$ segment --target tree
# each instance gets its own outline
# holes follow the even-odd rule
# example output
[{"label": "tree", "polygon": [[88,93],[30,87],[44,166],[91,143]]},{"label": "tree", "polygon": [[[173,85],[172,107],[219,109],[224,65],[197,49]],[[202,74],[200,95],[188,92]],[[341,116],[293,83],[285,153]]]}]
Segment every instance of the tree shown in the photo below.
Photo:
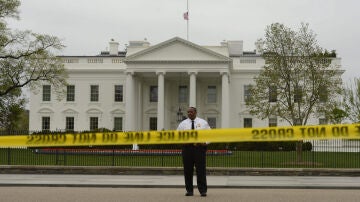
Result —
[{"label": "tree", "polygon": [[[22,131],[28,130],[28,118],[26,114],[26,111],[24,107],[24,103],[26,102],[25,98],[23,98],[18,95],[11,95],[7,94],[9,95],[3,96],[0,100],[0,130],[1,130],[5,131],[7,135],[13,131],[23,130]],[[19,91],[21,90],[16,90]]]},{"label": "tree", "polygon": [[53,36],[34,33],[28,30],[22,31],[8,29],[5,19],[10,18],[18,19],[18,8],[20,5],[20,0],[0,0],[0,107],[1,115],[0,122],[0,127],[4,129],[15,129],[18,121],[24,112],[25,99],[21,98],[21,94],[23,87],[28,87],[33,90],[37,88],[44,83],[52,85],[55,92],[60,98],[65,89],[67,75],[60,58],[56,57],[55,53],[64,47],[59,39]]},{"label": "tree", "polygon": [[[265,65],[255,79],[256,84],[252,87],[250,99],[246,102],[251,114],[256,116],[261,119],[269,118],[275,116],[287,121],[291,125],[306,125],[311,116],[324,116],[329,109],[333,109],[337,102],[338,96],[341,90],[341,73],[337,66],[331,65],[331,60],[328,55],[317,43],[315,35],[308,27],[308,24],[301,24],[300,30],[294,31],[280,23],[274,23],[266,28],[265,39],[260,39],[257,44],[261,44]],[[298,160],[301,161],[301,144],[299,143],[297,148],[298,154]]]},{"label": "tree", "polygon": [[343,109],[342,110],[341,106],[333,106],[335,107],[327,112],[326,113],[326,117],[329,122],[333,124],[340,124],[348,117],[348,113]]},{"label": "tree", "polygon": [[344,110],[341,108],[337,106],[335,106],[331,111],[327,112],[326,116],[330,123],[335,124],[340,124],[348,117],[348,113]]},{"label": "tree", "polygon": [[[6,17],[12,17],[18,19],[18,11],[17,9],[20,5],[20,1],[18,0],[0,0],[0,19],[2,19]],[[0,22],[1,24],[5,24],[2,22]]]},{"label": "tree", "polygon": [[48,35],[37,34],[28,30],[24,31],[13,31],[8,28],[5,19],[8,18],[18,18],[18,8],[20,4],[19,0],[0,0],[0,83],[0,97],[7,95],[13,91],[28,86],[32,89],[36,89],[40,85],[45,82],[54,86],[54,90],[60,95],[64,90],[64,86],[66,83],[66,73],[60,58],[56,57],[55,52],[60,50],[64,47],[59,39],[56,37]]},{"label": "tree", "polygon": [[360,80],[359,78],[355,78],[352,83],[351,83],[344,89],[343,94],[343,101],[342,103],[346,112],[347,112],[347,118],[349,118],[352,122],[357,123],[359,123],[360,121]]}]

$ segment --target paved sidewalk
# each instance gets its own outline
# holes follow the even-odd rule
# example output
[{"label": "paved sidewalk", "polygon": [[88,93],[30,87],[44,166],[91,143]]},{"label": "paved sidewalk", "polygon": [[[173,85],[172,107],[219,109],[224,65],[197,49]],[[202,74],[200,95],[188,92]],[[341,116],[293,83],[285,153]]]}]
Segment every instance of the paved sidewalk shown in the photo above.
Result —
[{"label": "paved sidewalk", "polygon": [[[63,175],[55,174],[0,174],[0,186],[40,186],[63,187],[140,187],[147,188],[151,187],[182,188],[184,187],[184,183],[183,176],[179,175],[81,175],[67,174]],[[360,189],[360,177],[343,177],[315,176],[208,176],[208,186],[215,188],[276,188],[283,189],[289,188],[312,189]],[[194,184],[196,184],[196,177],[194,177]]]}]

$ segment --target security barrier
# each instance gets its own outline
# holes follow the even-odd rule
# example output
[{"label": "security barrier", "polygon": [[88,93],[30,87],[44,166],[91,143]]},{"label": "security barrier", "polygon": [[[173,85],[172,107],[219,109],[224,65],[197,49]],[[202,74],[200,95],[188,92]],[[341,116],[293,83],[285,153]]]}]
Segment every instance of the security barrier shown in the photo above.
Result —
[{"label": "security barrier", "polygon": [[77,133],[62,133],[40,134],[36,134],[12,136],[0,136],[0,147],[38,147],[61,146],[117,145],[144,144],[173,144],[210,142],[214,143],[229,142],[247,142],[290,141],[305,140],[309,139],[314,140],[339,139],[360,139],[360,124],[339,124],[337,125],[296,126],[257,128],[212,129],[214,130],[198,130],[176,131],[172,130],[164,131],[123,132],[99,132]]}]

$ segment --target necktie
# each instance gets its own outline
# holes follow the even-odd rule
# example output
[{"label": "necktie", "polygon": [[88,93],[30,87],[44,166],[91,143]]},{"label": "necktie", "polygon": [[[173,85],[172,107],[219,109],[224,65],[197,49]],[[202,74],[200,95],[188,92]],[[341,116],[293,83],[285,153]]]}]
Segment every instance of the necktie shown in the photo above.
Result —
[{"label": "necktie", "polygon": [[192,120],[191,129],[195,129],[194,124],[194,120]]}]

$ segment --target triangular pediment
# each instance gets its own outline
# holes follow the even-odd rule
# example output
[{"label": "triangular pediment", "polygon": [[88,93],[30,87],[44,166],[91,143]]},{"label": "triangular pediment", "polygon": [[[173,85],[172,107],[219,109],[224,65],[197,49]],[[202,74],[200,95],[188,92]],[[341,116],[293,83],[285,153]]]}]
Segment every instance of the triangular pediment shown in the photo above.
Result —
[{"label": "triangular pediment", "polygon": [[231,58],[216,52],[204,47],[198,45],[186,40],[177,37],[171,39],[150,47],[141,51],[135,53],[126,57],[124,61],[125,63],[148,62],[181,62],[194,61],[221,62],[226,63],[232,60]]}]

